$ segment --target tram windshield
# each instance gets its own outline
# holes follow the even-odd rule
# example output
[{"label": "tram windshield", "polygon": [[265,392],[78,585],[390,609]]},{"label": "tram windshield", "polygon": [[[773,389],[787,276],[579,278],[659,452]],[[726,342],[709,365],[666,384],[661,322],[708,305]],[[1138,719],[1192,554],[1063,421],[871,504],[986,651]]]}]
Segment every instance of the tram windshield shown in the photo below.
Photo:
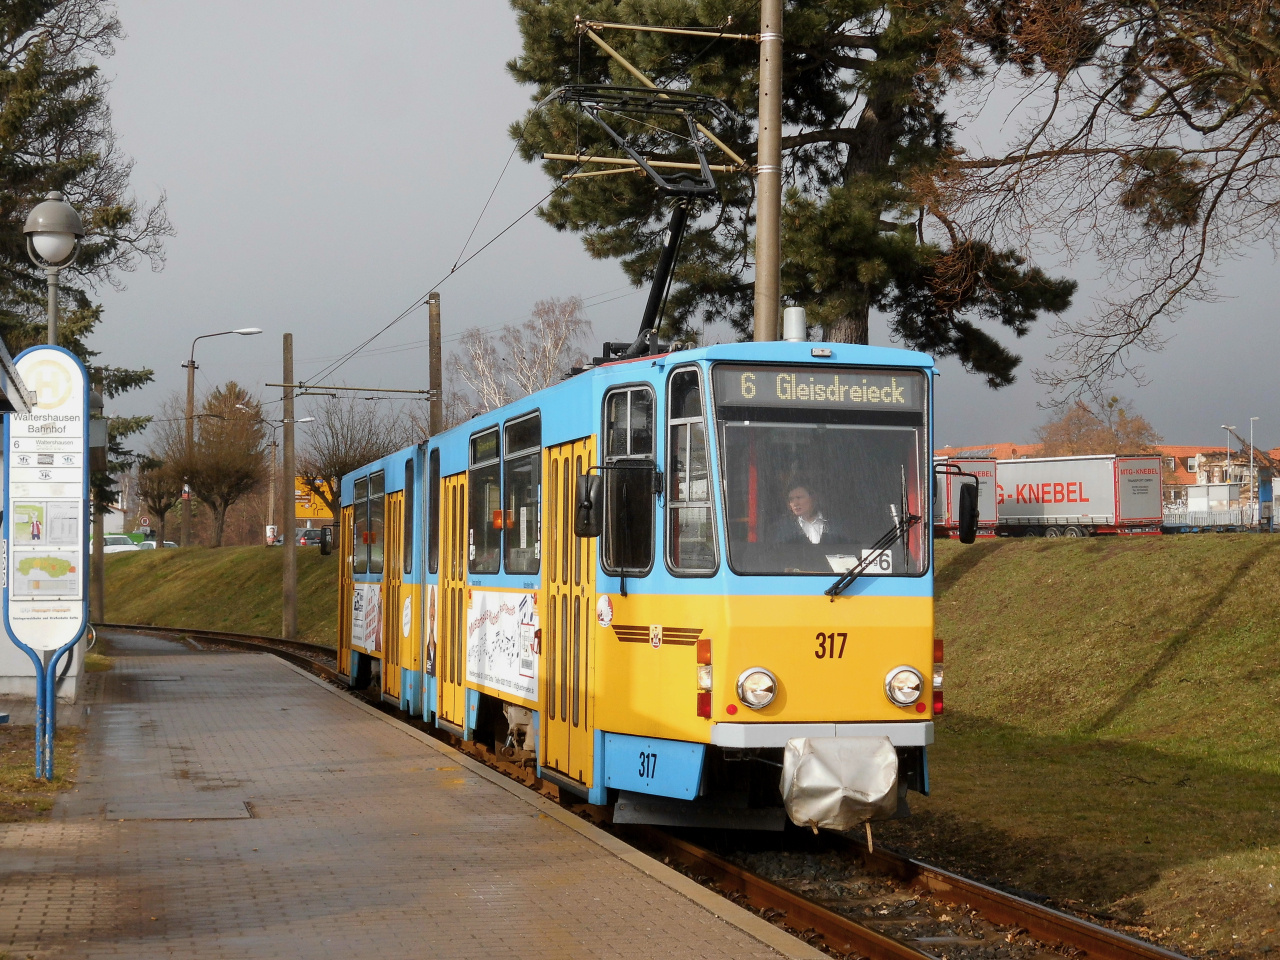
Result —
[{"label": "tram windshield", "polygon": [[720,364],[712,368],[730,565],[739,574],[844,574],[866,559],[866,576],[915,576],[924,572],[928,562],[923,515],[927,458],[927,382],[923,373],[820,366],[748,366]]}]

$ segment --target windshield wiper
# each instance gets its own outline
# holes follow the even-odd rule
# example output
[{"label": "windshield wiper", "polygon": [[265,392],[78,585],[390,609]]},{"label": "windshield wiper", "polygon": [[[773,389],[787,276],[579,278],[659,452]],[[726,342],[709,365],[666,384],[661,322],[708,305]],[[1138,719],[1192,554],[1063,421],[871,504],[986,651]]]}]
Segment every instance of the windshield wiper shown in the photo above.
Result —
[{"label": "windshield wiper", "polygon": [[877,540],[854,567],[839,577],[824,593],[832,602],[861,576],[871,564],[877,561],[880,553],[894,545],[905,537],[910,528],[921,521],[921,516],[907,513],[905,522],[895,519],[894,526]]}]

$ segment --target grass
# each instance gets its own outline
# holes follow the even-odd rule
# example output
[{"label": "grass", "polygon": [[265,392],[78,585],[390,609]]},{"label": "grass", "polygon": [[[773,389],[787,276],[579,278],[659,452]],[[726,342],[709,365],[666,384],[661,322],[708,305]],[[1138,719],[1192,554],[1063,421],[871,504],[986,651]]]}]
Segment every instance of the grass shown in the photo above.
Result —
[{"label": "grass", "polygon": [[946,644],[947,708],[930,755],[934,796],[913,804],[915,819],[876,828],[886,841],[909,847],[919,856],[1100,914],[1116,917],[1182,951],[1258,956],[1280,947],[1280,769],[1280,678],[1271,667],[1280,637],[1274,602],[1280,594],[1280,537],[1208,536],[1070,541],[1001,540],[965,547],[947,542],[939,549],[937,630]]},{"label": "grass", "polygon": [[80,740],[80,730],[70,727],[60,727],[55,734],[55,777],[51,783],[34,778],[34,726],[3,724],[0,728],[0,822],[15,822],[42,818],[53,808],[57,793],[74,784],[76,753]]},{"label": "grass", "polygon": [[[280,635],[282,609],[283,548],[256,547],[190,548],[115,553],[106,557],[106,620],[110,622],[198,628],[272,636]],[[336,601],[337,556],[321,557],[318,548],[298,549],[298,638],[336,645]]]}]

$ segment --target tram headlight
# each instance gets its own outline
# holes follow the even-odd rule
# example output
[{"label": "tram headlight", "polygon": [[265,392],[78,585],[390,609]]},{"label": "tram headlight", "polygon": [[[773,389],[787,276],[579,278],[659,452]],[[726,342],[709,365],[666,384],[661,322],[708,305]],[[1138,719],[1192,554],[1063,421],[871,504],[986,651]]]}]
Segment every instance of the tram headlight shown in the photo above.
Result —
[{"label": "tram headlight", "polygon": [[742,672],[737,681],[736,688],[739,699],[747,706],[753,709],[761,709],[773,701],[777,692],[777,679],[768,669],[753,667]]},{"label": "tram headlight", "polygon": [[911,666],[900,666],[890,671],[886,677],[885,684],[885,691],[890,701],[899,706],[909,706],[919,700],[923,691],[923,678],[920,672]]}]

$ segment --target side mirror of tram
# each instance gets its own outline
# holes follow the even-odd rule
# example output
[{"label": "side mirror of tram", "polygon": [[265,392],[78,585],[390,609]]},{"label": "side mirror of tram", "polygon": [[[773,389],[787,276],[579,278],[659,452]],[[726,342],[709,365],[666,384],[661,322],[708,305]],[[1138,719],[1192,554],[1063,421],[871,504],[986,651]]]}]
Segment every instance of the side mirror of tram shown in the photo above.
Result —
[{"label": "side mirror of tram", "polygon": [[603,477],[598,474],[588,474],[577,477],[574,519],[574,534],[580,537],[587,538],[599,537],[602,532],[603,522],[603,492],[604,484]]},{"label": "side mirror of tram", "polygon": [[323,556],[331,555],[333,551],[333,528],[330,526],[323,526],[320,532],[320,554]]},{"label": "side mirror of tram", "polygon": [[958,530],[959,540],[966,545],[974,542],[976,537],[979,519],[978,502],[978,483],[965,482],[960,488],[959,493]]}]

